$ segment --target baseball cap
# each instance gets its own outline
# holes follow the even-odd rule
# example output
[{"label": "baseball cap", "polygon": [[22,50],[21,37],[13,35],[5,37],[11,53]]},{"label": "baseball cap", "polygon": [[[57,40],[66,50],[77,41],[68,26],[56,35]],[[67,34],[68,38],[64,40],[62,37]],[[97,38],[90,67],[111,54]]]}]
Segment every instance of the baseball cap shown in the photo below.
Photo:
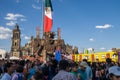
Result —
[{"label": "baseball cap", "polygon": [[88,67],[87,66],[89,65],[84,61],[83,60],[80,64],[80,66]]},{"label": "baseball cap", "polygon": [[113,66],[109,68],[108,71],[110,75],[111,73],[115,75],[116,76],[120,76],[120,67],[116,66]]}]

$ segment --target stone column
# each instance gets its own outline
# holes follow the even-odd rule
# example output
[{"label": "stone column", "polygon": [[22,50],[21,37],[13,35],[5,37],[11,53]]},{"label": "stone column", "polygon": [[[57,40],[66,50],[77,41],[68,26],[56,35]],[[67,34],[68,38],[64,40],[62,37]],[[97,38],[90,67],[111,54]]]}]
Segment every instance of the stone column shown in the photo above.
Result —
[{"label": "stone column", "polygon": [[43,61],[46,62],[46,50],[43,50]]}]

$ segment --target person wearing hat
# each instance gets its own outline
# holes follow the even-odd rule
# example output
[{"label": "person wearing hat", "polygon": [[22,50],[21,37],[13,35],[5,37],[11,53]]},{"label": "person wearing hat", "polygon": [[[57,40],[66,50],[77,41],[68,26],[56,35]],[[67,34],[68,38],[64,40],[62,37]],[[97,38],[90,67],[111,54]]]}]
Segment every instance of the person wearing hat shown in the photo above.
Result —
[{"label": "person wearing hat", "polygon": [[90,64],[87,59],[83,59],[83,61],[84,61],[89,65],[86,67],[87,79],[88,80],[92,80],[93,76],[92,69],[90,66]]},{"label": "person wearing hat", "polygon": [[120,80],[120,67],[116,66],[113,66],[109,68],[108,71],[108,75],[107,75],[110,80]]},{"label": "person wearing hat", "polygon": [[77,73],[78,71],[78,79],[83,80],[87,80],[87,78],[86,67],[88,66],[86,62],[84,61],[83,60],[80,64],[80,68],[79,66]]}]

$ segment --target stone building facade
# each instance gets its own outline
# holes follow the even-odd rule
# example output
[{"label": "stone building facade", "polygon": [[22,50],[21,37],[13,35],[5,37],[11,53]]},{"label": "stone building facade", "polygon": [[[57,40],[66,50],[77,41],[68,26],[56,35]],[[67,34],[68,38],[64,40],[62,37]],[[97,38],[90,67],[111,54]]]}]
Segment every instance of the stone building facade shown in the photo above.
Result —
[{"label": "stone building facade", "polygon": [[36,35],[35,39],[32,35],[30,40],[29,42],[24,45],[26,46],[21,47],[20,42],[21,44],[20,34],[20,30],[18,25],[16,24],[15,28],[13,30],[12,42],[11,51],[11,56],[22,57],[20,56],[28,55],[41,56],[41,55],[43,56],[45,52],[45,57],[46,55],[50,55],[54,54],[55,50],[60,49],[62,53],[71,53],[69,54],[73,53],[74,50],[73,47],[68,44],[66,45],[63,38],[62,40],[61,37],[61,32],[59,27],[57,31],[57,37],[55,40],[55,36],[56,34],[53,32],[49,32],[43,33],[42,39],[40,36],[40,30],[38,26],[36,29]]},{"label": "stone building facade", "polygon": [[12,41],[11,52],[11,56],[20,57],[21,55],[21,45],[20,32],[19,26],[16,24],[15,27],[12,32],[13,33],[12,36]]}]

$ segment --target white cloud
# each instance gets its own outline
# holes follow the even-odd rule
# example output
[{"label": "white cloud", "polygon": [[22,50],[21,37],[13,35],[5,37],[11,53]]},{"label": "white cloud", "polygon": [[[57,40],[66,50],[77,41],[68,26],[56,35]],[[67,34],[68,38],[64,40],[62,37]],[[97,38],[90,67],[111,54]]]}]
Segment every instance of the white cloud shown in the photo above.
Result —
[{"label": "white cloud", "polygon": [[21,14],[18,14],[8,13],[4,19],[9,20],[14,20],[12,21],[16,20],[15,21],[19,18],[24,18],[25,16]]},{"label": "white cloud", "polygon": [[22,19],[19,20],[23,21],[28,21],[26,19],[22,18]]},{"label": "white cloud", "polygon": [[37,6],[33,4],[32,3],[32,7],[35,9],[40,10],[42,8],[38,6]]},{"label": "white cloud", "polygon": [[100,25],[96,26],[96,28],[101,29],[107,29],[113,26],[109,24],[107,24],[103,25],[104,26]]},{"label": "white cloud", "polygon": [[89,41],[92,42],[95,40],[92,38],[90,38]]},{"label": "white cloud", "polygon": [[27,36],[24,37],[25,40],[29,40],[31,38]]},{"label": "white cloud", "polygon": [[21,34],[21,37],[24,37],[24,34]]},{"label": "white cloud", "polygon": [[21,21],[26,21],[25,16],[21,14],[19,14],[7,13],[6,17],[3,19],[10,21],[5,24],[8,26],[15,26],[15,25],[19,19]]},{"label": "white cloud", "polygon": [[0,33],[7,33],[5,32],[11,33],[13,31],[8,28],[5,28],[1,26],[0,27]]},{"label": "white cloud", "polygon": [[26,17],[24,15],[20,14],[14,14],[15,17],[23,17],[21,18]]},{"label": "white cloud", "polygon": [[6,25],[9,26],[16,26],[14,25],[18,22],[16,21],[9,21],[11,22],[7,22]]},{"label": "white cloud", "polygon": [[3,34],[5,35],[1,34],[0,35],[0,39],[7,39],[11,36],[8,34]]},{"label": "white cloud", "polygon": [[10,38],[12,34],[12,30],[11,29],[0,26],[0,39],[6,39]]},{"label": "white cloud", "polygon": [[25,40],[30,40],[30,37],[26,36],[25,34],[21,34],[21,37]]},{"label": "white cloud", "polygon": [[13,15],[15,14],[9,13],[8,13],[4,19],[9,20],[17,20],[17,18]]},{"label": "white cloud", "polygon": [[103,47],[101,48],[99,49],[101,50],[105,50],[107,49]]}]

